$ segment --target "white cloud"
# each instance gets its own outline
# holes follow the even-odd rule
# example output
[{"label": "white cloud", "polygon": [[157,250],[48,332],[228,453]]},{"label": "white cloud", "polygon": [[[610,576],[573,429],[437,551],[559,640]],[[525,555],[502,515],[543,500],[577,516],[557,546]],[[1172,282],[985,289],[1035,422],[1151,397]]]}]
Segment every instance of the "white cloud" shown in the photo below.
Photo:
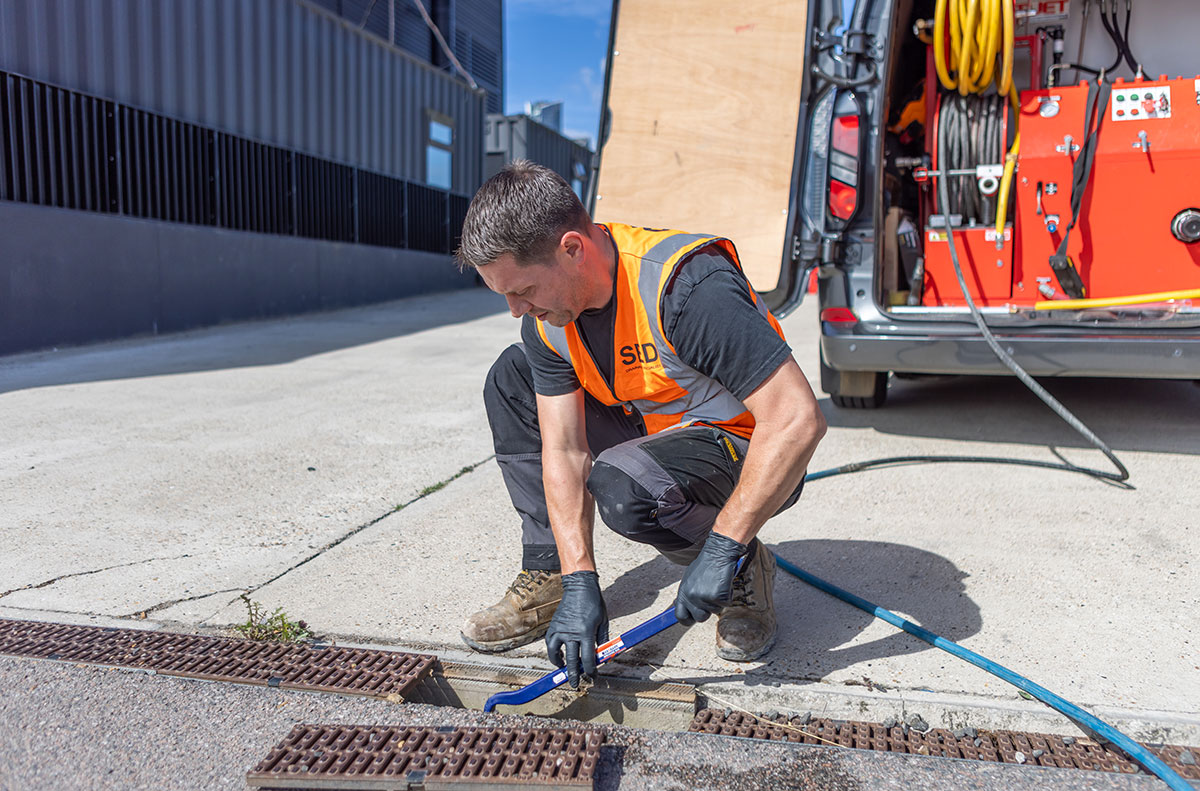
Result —
[{"label": "white cloud", "polygon": [[581,67],[578,74],[579,82],[584,94],[586,95],[592,104],[598,106],[603,97],[603,84],[602,79],[597,78],[596,71],[589,67]]}]

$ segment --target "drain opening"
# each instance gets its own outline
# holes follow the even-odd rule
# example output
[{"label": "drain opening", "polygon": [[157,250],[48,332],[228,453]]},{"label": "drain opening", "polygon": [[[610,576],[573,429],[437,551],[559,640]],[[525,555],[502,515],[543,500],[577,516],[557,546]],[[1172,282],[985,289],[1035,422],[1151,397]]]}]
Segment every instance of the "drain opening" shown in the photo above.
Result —
[{"label": "drain opening", "polygon": [[[685,731],[691,725],[696,709],[696,692],[694,687],[684,684],[647,681],[604,674],[597,677],[591,685],[577,692],[564,685],[526,704],[497,707],[497,714],[529,714],[560,719],[613,724],[664,731]],[[482,710],[487,699],[495,693],[519,689],[541,677],[545,672],[503,666],[439,660],[426,678],[412,688],[407,700],[417,703]]]}]

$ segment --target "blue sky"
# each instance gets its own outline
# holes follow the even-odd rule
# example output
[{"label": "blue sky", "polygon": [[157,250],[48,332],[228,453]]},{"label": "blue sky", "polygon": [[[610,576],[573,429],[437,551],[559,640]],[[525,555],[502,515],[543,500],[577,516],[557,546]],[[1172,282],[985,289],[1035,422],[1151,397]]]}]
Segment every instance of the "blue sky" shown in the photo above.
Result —
[{"label": "blue sky", "polygon": [[595,142],[602,94],[611,5],[608,0],[504,0],[505,30],[505,113],[510,114],[523,113],[526,101],[563,101],[563,132],[569,137],[587,137]]}]

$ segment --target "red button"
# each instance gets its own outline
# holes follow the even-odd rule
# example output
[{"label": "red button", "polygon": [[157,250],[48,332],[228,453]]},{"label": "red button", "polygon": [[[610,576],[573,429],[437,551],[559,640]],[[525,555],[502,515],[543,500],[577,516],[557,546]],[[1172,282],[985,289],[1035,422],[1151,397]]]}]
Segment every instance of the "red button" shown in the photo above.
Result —
[{"label": "red button", "polygon": [[1138,115],[1139,113],[1140,112],[1136,109],[1131,110],[1131,112],[1132,115]]},{"label": "red button", "polygon": [[1126,111],[1119,109],[1116,111],[1116,115],[1119,117],[1124,115]]}]

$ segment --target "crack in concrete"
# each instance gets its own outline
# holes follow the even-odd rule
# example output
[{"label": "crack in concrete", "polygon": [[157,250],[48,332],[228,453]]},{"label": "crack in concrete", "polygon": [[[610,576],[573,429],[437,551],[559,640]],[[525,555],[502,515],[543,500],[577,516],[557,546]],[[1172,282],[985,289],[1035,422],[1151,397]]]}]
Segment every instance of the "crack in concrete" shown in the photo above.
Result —
[{"label": "crack in concrete", "polygon": [[[265,581],[247,588],[222,589],[199,595],[164,602],[122,617],[141,618],[175,604],[203,598],[225,592],[237,592],[249,595],[274,582],[332,549],[371,526],[415,503],[430,496],[439,491],[455,480],[468,474],[494,458],[493,454],[477,462],[466,466],[444,480],[425,487],[414,497],[405,503],[395,506],[386,512],[350,530],[341,536],[329,542],[305,558]],[[229,601],[215,612],[199,623],[204,623],[219,614],[224,608],[235,602],[236,598]]]},{"label": "crack in concrete", "polygon": [[146,609],[137,611],[126,615],[114,616],[111,617],[144,619],[153,613],[174,605],[186,602],[205,598],[222,593],[238,591],[248,593],[245,589],[239,588],[232,588],[218,590],[192,596],[175,599],[160,603]]},{"label": "crack in concrete", "polygon": [[110,614],[88,611],[62,610],[44,607],[26,607],[10,605],[0,605],[0,609],[14,610],[23,612],[48,613],[77,616],[83,616],[110,619],[117,619],[122,617]]},{"label": "crack in concrete", "polygon": [[111,570],[158,561],[180,559],[192,557],[192,553],[174,556],[152,558],[118,564],[98,569],[64,574],[37,584],[30,584],[0,593],[0,599],[17,592],[43,588],[65,579],[95,574]]},{"label": "crack in concrete", "polygon": [[493,454],[473,464],[464,467],[457,472],[445,479],[422,489],[416,496],[373,519],[352,529],[338,538],[330,542],[302,560],[269,579],[246,590],[248,595],[278,580],[287,574],[315,559],[354,536],[390,516],[439,491],[452,482],[468,474],[494,458]]}]

